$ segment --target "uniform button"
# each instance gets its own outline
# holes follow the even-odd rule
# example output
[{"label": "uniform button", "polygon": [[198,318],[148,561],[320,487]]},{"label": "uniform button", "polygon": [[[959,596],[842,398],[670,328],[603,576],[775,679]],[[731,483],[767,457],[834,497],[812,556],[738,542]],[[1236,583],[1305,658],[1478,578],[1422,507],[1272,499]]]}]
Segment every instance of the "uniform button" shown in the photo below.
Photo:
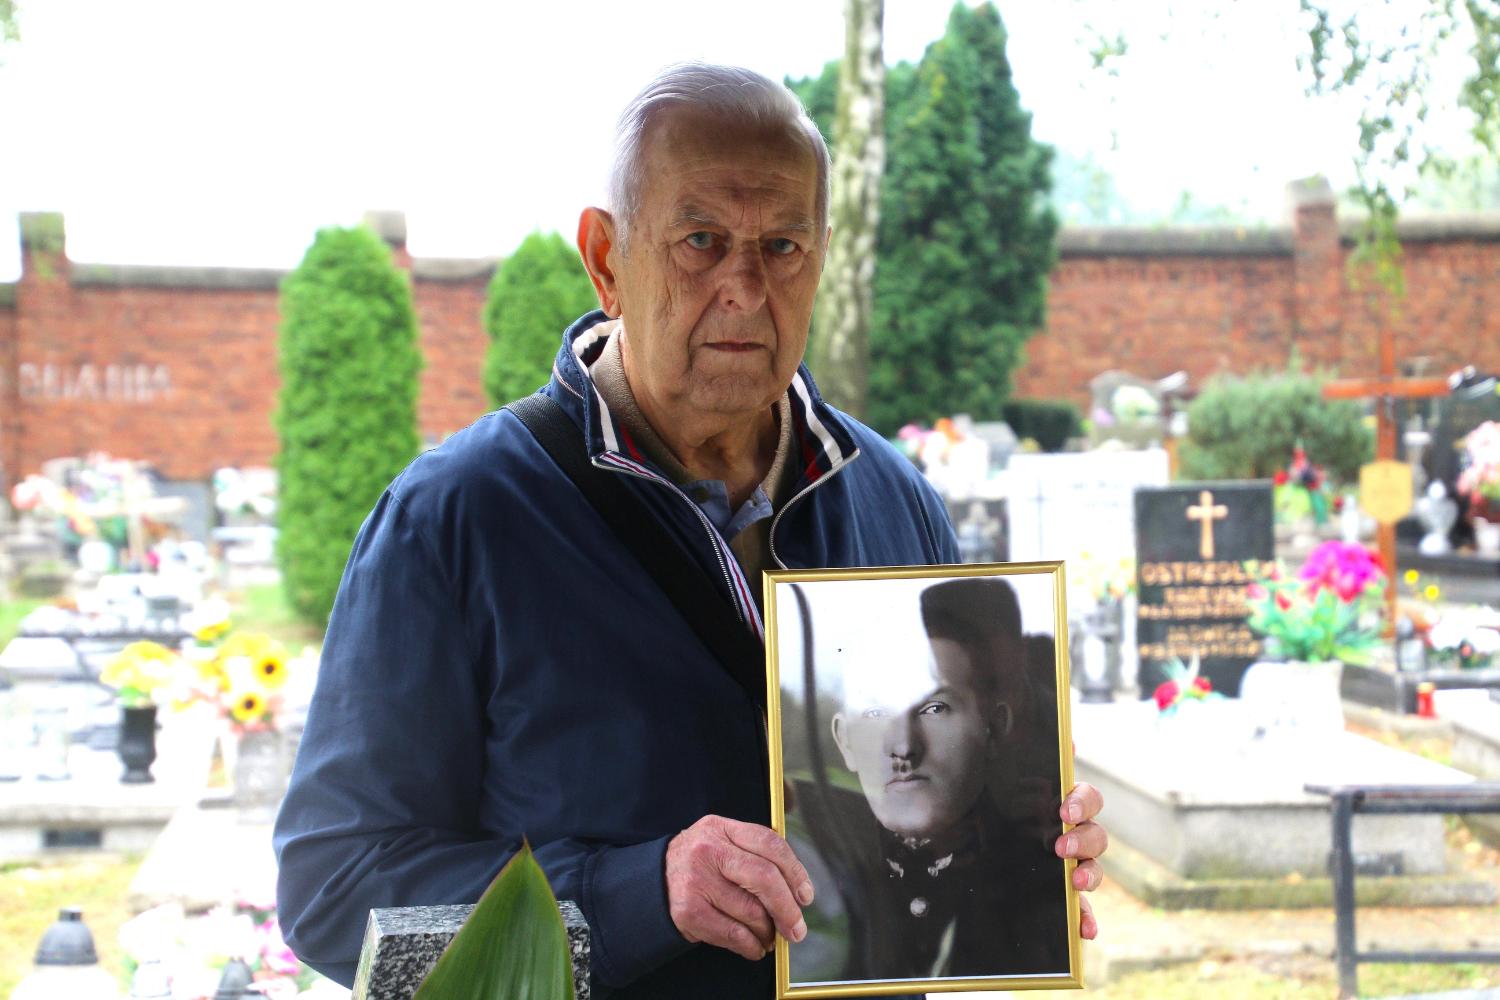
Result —
[{"label": "uniform button", "polygon": [[911,900],[909,909],[912,915],[919,918],[925,916],[929,908],[927,900],[922,897],[916,897]]}]

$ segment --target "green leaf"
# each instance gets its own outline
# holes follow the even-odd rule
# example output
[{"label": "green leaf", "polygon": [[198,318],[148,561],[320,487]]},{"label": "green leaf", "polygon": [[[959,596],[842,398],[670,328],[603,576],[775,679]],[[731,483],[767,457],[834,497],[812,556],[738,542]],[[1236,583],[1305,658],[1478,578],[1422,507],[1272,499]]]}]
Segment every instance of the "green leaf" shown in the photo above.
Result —
[{"label": "green leaf", "polygon": [[552,890],[528,843],[524,844],[498,874],[414,996],[414,1000],[574,1000],[571,962],[565,928]]}]

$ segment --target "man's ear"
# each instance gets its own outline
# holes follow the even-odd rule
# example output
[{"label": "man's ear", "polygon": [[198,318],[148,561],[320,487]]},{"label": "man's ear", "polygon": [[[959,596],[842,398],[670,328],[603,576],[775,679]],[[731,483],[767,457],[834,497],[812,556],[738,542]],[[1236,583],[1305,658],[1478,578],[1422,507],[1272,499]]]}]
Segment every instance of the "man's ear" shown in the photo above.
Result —
[{"label": "man's ear", "polygon": [[1014,727],[1015,718],[1014,713],[1010,705],[1003,700],[995,704],[990,716],[991,720],[991,736],[996,740],[1002,742],[1008,739]]},{"label": "man's ear", "polygon": [[831,724],[832,734],[847,768],[852,772],[857,772],[856,764],[848,740],[847,723],[842,712],[838,712],[832,717]]},{"label": "man's ear", "polygon": [[601,309],[613,319],[621,315],[618,287],[613,267],[615,236],[614,220],[607,211],[591,207],[583,210],[580,216],[577,234],[577,246],[584,265],[594,286]]}]

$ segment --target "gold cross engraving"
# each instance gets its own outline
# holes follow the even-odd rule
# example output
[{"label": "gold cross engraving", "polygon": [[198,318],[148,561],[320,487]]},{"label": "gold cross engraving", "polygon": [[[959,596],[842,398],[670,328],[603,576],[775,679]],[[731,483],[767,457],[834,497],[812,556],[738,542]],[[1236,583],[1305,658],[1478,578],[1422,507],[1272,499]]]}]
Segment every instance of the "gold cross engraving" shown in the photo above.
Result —
[{"label": "gold cross engraving", "polygon": [[1224,505],[1214,505],[1214,499],[1211,491],[1203,490],[1200,494],[1199,505],[1189,507],[1186,514],[1188,519],[1201,521],[1200,554],[1203,559],[1212,559],[1215,555],[1213,524],[1215,520],[1227,518],[1228,512]]}]

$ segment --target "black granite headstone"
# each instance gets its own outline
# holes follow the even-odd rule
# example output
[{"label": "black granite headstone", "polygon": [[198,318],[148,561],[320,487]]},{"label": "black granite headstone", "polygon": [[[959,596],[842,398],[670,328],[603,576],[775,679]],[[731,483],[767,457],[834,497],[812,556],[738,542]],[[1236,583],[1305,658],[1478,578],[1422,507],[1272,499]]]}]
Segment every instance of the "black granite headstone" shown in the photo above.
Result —
[{"label": "black granite headstone", "polygon": [[1137,643],[1140,665],[1139,688],[1147,698],[1166,677],[1166,665],[1175,657],[1187,664],[1196,652],[1200,657],[1200,672],[1210,680],[1214,690],[1229,696],[1237,696],[1243,672],[1260,656],[1262,642],[1246,625],[1245,591],[1256,564],[1274,559],[1272,488],[1268,481],[1187,483],[1137,489],[1134,496],[1138,602]]}]

